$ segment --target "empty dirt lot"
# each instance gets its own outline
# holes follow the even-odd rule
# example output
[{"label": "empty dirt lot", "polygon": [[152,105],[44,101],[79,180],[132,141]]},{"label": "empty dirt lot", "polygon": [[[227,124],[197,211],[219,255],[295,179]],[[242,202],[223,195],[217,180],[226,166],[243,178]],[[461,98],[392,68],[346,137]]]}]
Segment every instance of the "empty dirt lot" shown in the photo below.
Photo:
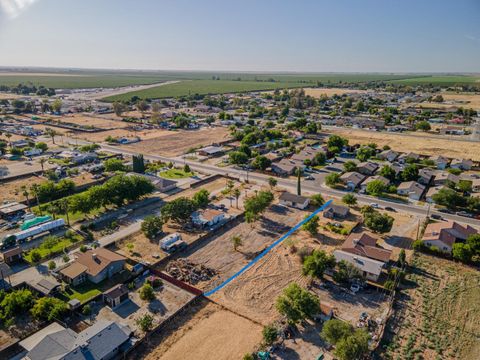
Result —
[{"label": "empty dirt lot", "polygon": [[323,94],[330,97],[334,95],[352,94],[357,93],[366,93],[369,91],[365,90],[354,89],[340,88],[305,88],[305,94],[316,98],[320,98]]},{"label": "empty dirt lot", "polygon": [[[260,221],[252,225],[245,222],[242,222],[210,240],[198,245],[188,250],[184,257],[197,264],[202,264],[217,271],[218,275],[209,281],[196,285],[203,289],[211,289],[218,285],[239,270],[258,254],[302,219],[308,213],[302,211],[289,209],[279,205],[273,205],[264,215]],[[235,252],[231,240],[233,236],[240,236],[243,243]]]},{"label": "empty dirt lot", "polygon": [[58,121],[64,123],[74,123],[83,126],[89,127],[93,127],[99,129],[117,129],[124,128],[130,126],[128,122],[118,121],[111,120],[101,116],[89,114],[80,113],[72,115],[52,116],[47,117],[53,121]]},{"label": "empty dirt lot", "polygon": [[189,149],[193,147],[204,146],[223,141],[229,139],[229,132],[228,128],[222,127],[216,127],[214,128],[203,128],[196,130],[188,130],[172,131],[158,130],[158,136],[134,144],[126,145],[125,148],[143,153],[157,154],[167,156],[177,156],[183,154]]},{"label": "empty dirt lot", "polygon": [[199,359],[213,359],[220,360],[241,359],[245,353],[252,352],[262,339],[261,326],[203,299],[199,304],[193,307],[160,332],[152,336],[148,344],[141,353],[136,352],[129,358],[133,359],[164,360],[172,360],[192,358]]},{"label": "empty dirt lot", "polygon": [[469,158],[476,161],[480,161],[480,142],[463,141],[432,135],[426,137],[421,134],[392,134],[384,132],[379,132],[341,128],[328,130],[328,132],[343,136],[349,139],[350,144],[365,144],[373,142],[380,146],[389,145],[393,150],[401,152],[414,152],[427,155],[437,155],[440,153],[444,156],[454,158]]}]

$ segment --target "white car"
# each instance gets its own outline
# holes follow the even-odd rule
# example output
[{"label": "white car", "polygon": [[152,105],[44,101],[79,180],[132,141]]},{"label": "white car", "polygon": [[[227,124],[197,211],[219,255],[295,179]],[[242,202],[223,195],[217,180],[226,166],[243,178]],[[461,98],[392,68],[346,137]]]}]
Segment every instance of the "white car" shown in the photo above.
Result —
[{"label": "white car", "polygon": [[380,208],[380,205],[377,203],[370,203],[370,206],[373,208]]},{"label": "white car", "polygon": [[360,290],[360,286],[357,284],[352,284],[350,288],[351,291],[355,294]]}]

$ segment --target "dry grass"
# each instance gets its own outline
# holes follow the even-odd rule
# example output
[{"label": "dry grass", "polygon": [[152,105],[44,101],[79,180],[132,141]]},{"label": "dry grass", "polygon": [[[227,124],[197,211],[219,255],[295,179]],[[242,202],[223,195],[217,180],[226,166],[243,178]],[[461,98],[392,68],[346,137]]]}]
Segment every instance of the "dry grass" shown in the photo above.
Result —
[{"label": "dry grass", "polygon": [[316,98],[320,98],[323,95],[330,97],[334,95],[352,94],[357,93],[367,93],[367,91],[365,90],[354,89],[336,88],[305,88],[305,94]]},{"label": "dry grass", "polygon": [[455,158],[469,158],[476,161],[480,161],[480,142],[467,142],[438,136],[437,138],[429,137],[424,137],[420,134],[391,134],[384,132],[377,132],[342,128],[327,131],[348,138],[351,144],[365,144],[375,142],[380,148],[387,144],[394,150],[401,152],[415,152],[420,154],[431,155],[441,154],[444,156]]},{"label": "dry grass", "polygon": [[153,336],[145,355],[136,353],[132,358],[138,359],[142,358],[150,360],[156,359],[169,360],[184,359],[192,357],[199,359],[215,359],[220,360],[241,359],[244,354],[253,351],[262,338],[260,326],[217,305],[206,301],[199,305],[195,306],[158,335]]},{"label": "dry grass", "polygon": [[226,140],[229,138],[229,130],[224,127],[217,127],[213,128],[203,128],[196,130],[167,131],[163,130],[158,131],[158,135],[135,144],[125,145],[125,148],[143,153],[153,153],[166,156],[177,156],[183,154],[192,147],[205,146],[218,142]]},{"label": "dry grass", "polygon": [[418,106],[428,108],[434,108],[438,109],[456,107],[471,108],[476,110],[480,110],[480,94],[463,94],[447,93],[442,95],[444,99],[444,103],[419,103]]},{"label": "dry grass", "polygon": [[68,123],[73,123],[78,124],[84,126],[91,126],[100,129],[117,129],[124,128],[130,126],[130,124],[126,122],[120,121],[110,120],[102,117],[84,113],[77,113],[79,114],[56,116],[49,116],[49,120],[58,121]]}]

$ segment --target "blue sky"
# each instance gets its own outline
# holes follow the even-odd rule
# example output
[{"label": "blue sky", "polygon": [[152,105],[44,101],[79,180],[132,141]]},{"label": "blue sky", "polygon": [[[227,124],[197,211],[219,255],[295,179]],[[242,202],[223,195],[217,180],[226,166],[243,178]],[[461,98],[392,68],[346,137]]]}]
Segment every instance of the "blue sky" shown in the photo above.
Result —
[{"label": "blue sky", "polygon": [[9,0],[0,0],[0,66],[35,66],[101,68],[255,71],[367,72],[480,72],[480,0],[240,0]]}]

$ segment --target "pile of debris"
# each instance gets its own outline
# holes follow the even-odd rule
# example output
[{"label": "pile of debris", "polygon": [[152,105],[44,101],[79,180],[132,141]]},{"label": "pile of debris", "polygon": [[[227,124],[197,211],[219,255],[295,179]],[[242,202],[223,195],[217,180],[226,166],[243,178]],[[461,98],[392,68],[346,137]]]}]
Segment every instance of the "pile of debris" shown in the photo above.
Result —
[{"label": "pile of debris", "polygon": [[203,281],[207,281],[216,275],[216,271],[203,265],[198,265],[191,262],[186,259],[180,259],[170,262],[167,267],[166,271],[169,275],[179,280],[190,284],[195,285],[199,282]]}]

